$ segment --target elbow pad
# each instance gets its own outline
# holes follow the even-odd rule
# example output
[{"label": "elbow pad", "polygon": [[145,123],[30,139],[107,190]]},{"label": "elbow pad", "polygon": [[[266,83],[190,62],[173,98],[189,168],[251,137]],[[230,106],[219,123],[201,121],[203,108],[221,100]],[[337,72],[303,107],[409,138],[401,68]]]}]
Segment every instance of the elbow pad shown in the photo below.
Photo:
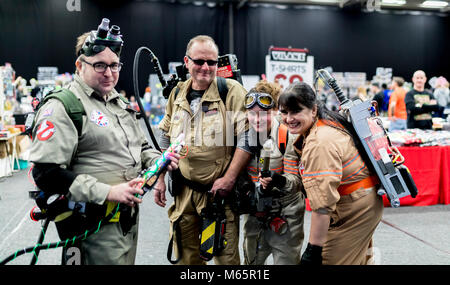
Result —
[{"label": "elbow pad", "polygon": [[71,171],[63,168],[59,165],[50,163],[35,163],[32,172],[33,177],[36,184],[39,189],[49,194],[59,194],[66,195],[69,191],[71,185],[75,179],[77,175]]}]

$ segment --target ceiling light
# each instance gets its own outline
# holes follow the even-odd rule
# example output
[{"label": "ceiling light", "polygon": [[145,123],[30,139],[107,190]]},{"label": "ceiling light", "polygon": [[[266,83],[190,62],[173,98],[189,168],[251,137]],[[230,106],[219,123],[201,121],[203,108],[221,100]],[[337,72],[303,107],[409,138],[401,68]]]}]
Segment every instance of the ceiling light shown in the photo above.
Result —
[{"label": "ceiling light", "polygon": [[404,0],[382,0],[381,3],[381,5],[390,6],[401,6],[406,4],[406,1]]},{"label": "ceiling light", "polygon": [[341,1],[337,0],[309,0],[310,2],[323,3],[338,3]]},{"label": "ceiling light", "polygon": [[448,2],[444,1],[425,1],[419,6],[426,8],[442,8],[448,6]]}]

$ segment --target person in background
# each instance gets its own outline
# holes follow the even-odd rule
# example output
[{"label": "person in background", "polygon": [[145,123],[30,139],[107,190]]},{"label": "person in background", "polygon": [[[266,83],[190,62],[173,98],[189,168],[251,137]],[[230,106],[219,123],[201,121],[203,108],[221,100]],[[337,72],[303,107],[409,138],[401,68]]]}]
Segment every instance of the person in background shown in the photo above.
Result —
[{"label": "person in background", "polygon": [[393,91],[390,96],[388,114],[388,118],[390,121],[389,131],[400,130],[406,130],[406,122],[407,116],[406,107],[404,99],[407,91],[403,88],[404,80],[402,77],[393,77],[392,85]]},{"label": "person in background", "polygon": [[134,95],[131,95],[130,98],[130,105],[135,111],[139,112],[140,110],[139,106]]},{"label": "person in background", "polygon": [[450,100],[450,96],[449,83],[446,79],[445,77],[441,76],[436,80],[436,84],[435,89],[433,94],[439,106],[441,107],[439,113],[436,115],[445,119],[447,116],[447,114],[444,114],[444,111],[447,106],[449,106]]},{"label": "person in background", "polygon": [[425,84],[427,80],[425,72],[421,70],[417,70],[413,75],[412,79],[413,83],[413,87],[405,96],[405,103],[407,111],[407,128],[410,129],[414,128],[425,129],[432,129],[432,112],[439,112],[439,106],[436,101],[432,94],[425,90]]},{"label": "person in background", "polygon": [[377,105],[377,110],[380,114],[382,110],[381,110],[383,103],[384,96],[384,92],[380,89],[380,84],[376,82],[372,82],[371,86],[370,87],[372,94],[374,94],[374,96],[372,100],[376,101]]},{"label": "person in background", "polygon": [[357,98],[361,100],[362,101],[363,101],[367,100],[367,92],[365,87],[363,86],[359,86],[357,89]]}]

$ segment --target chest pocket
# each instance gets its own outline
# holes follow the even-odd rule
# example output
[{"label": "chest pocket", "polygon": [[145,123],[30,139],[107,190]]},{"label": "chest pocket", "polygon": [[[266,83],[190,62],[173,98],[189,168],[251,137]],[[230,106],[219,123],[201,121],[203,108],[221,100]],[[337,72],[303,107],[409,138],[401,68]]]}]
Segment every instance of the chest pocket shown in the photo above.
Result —
[{"label": "chest pocket", "polygon": [[116,123],[114,117],[110,116],[105,110],[101,110],[97,108],[88,111],[87,116],[87,120],[88,122],[87,127],[89,128],[87,132],[87,136],[91,136],[93,140],[91,141],[95,144],[99,144],[103,145],[108,144],[108,136]]},{"label": "chest pocket", "polygon": [[223,131],[224,127],[223,114],[220,108],[219,102],[213,102],[208,104],[202,105],[202,123],[203,145],[206,146],[224,146],[225,140]]},{"label": "chest pocket", "polygon": [[190,116],[188,112],[182,108],[178,107],[174,108],[168,133],[171,139],[171,143],[176,140],[177,137],[182,133],[184,133],[186,142],[190,142],[190,132],[188,132],[189,128],[188,128],[190,121]]},{"label": "chest pocket", "polygon": [[120,132],[120,136],[123,135],[124,139],[123,141],[127,143],[128,148],[135,161],[139,161],[141,152],[142,144],[142,132],[139,125],[136,119],[136,111],[128,107],[127,107],[118,114],[118,118],[120,126],[123,132],[118,131]]}]

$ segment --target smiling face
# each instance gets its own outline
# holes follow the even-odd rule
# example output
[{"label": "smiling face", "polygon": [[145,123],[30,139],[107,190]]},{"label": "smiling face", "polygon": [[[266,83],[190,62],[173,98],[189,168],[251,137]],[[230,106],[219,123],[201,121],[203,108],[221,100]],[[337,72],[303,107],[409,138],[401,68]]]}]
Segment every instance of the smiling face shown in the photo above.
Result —
[{"label": "smiling face", "polygon": [[302,135],[306,134],[313,125],[318,116],[318,104],[315,93],[309,85],[303,82],[298,82],[292,84],[283,92],[278,101],[279,106],[279,110],[281,114],[282,121],[288,128],[291,133]]},{"label": "smiling face", "polygon": [[303,109],[296,111],[291,111],[283,109],[280,110],[281,116],[283,123],[287,126],[289,131],[293,134],[304,135],[313,125],[315,121],[317,114],[317,107],[316,105],[311,109],[302,106],[298,106]]},{"label": "smiling face", "polygon": [[272,117],[276,115],[276,111],[264,109],[260,107],[256,105],[249,109],[247,115],[250,126],[257,132],[260,133],[265,132],[270,133],[271,126],[272,122]]},{"label": "smiling face", "polygon": [[117,83],[119,78],[119,72],[112,72],[109,66],[104,72],[96,72],[91,64],[93,64],[101,62],[110,65],[114,63],[119,63],[119,57],[107,47],[105,50],[93,56],[88,57],[84,57],[84,63],[83,60],[76,60],[76,65],[80,78],[90,87],[95,90],[95,92],[102,96],[106,95],[113,90]]},{"label": "smiling face", "polygon": [[[184,57],[184,61],[187,68],[191,76],[192,80],[192,88],[196,90],[206,90],[214,79],[216,75],[217,71],[217,64],[212,65],[208,65],[207,60],[213,61],[217,61],[218,57],[218,53],[217,49],[213,43],[209,41],[197,41],[192,44],[189,50],[187,56]],[[204,60],[205,62],[201,65],[194,63],[194,60]]]}]

